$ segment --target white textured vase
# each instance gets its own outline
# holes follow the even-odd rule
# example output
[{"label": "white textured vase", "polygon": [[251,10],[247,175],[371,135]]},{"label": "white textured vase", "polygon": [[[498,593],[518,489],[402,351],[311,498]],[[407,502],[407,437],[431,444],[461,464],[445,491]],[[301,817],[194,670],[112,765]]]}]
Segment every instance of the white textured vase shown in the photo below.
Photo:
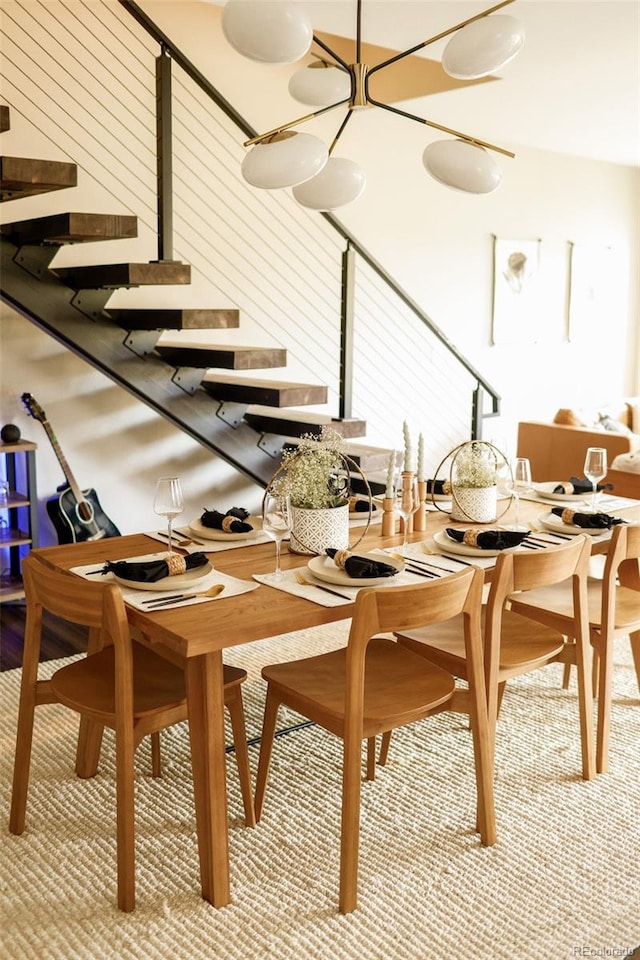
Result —
[{"label": "white textured vase", "polygon": [[497,486],[476,488],[468,487],[461,487],[454,484],[452,488],[452,501],[451,518],[455,520],[480,523],[487,523],[495,521],[497,516]]},{"label": "white textured vase", "polygon": [[297,507],[292,507],[292,527],[289,546],[290,550],[296,553],[312,555],[319,555],[324,554],[326,547],[332,547],[338,549],[349,549],[349,507],[346,503],[344,506],[324,509],[312,509]]}]

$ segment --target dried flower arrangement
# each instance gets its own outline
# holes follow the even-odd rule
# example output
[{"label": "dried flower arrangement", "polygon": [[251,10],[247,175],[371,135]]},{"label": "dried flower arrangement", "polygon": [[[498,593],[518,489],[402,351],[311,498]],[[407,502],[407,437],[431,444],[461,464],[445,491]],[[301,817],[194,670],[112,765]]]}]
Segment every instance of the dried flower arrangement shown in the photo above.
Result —
[{"label": "dried flower arrangement", "polygon": [[453,483],[460,487],[475,488],[483,488],[497,485],[498,479],[498,463],[496,453],[492,445],[479,441],[472,441],[459,448],[453,460]]},{"label": "dried flower arrangement", "polygon": [[349,459],[343,452],[344,439],[341,434],[329,425],[324,425],[319,435],[306,434],[302,436],[296,448],[285,451],[280,467],[271,484],[274,491],[289,495],[292,506],[312,509],[320,509],[340,507],[348,503],[350,490],[349,475]]}]

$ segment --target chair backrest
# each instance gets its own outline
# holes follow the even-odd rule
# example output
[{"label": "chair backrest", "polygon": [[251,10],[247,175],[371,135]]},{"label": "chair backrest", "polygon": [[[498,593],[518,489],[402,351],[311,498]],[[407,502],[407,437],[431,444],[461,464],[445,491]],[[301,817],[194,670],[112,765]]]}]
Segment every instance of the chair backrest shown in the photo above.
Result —
[{"label": "chair backrest", "polygon": [[463,626],[467,655],[473,659],[480,674],[476,679],[478,696],[484,696],[484,681],[482,677],[482,648],[481,625],[482,591],[484,576],[482,569],[472,566],[458,573],[412,586],[382,587],[361,590],[357,597],[347,646],[347,713],[351,709],[357,712],[362,710],[366,648],[369,641],[375,634],[402,633],[420,626],[438,623],[463,615]]},{"label": "chair backrest", "polygon": [[484,637],[485,671],[490,701],[497,689],[497,678],[499,667],[502,618],[509,596],[571,580],[574,615],[577,633],[586,639],[588,632],[587,582],[592,542],[588,535],[575,536],[564,544],[543,549],[504,553],[497,558],[487,602]]},{"label": "chair backrest", "polygon": [[[602,601],[600,623],[603,628],[609,620],[609,629],[613,628],[615,609],[615,594],[620,565],[627,560],[638,560],[640,556],[640,524],[620,524],[613,528],[610,546],[607,554],[602,577]],[[640,592],[640,576],[637,564],[633,575],[625,580],[625,585]]]},{"label": "chair backrest", "polygon": [[25,658],[29,650],[37,663],[40,647],[43,609],[64,620],[88,627],[93,634],[92,643],[92,653],[111,643],[115,649],[116,677],[116,699],[119,709],[127,714],[132,711],[132,655],[130,635],[124,603],[118,586],[111,583],[94,583],[71,573],[62,572],[52,569],[32,552],[22,562],[22,572],[27,606],[25,640]]}]

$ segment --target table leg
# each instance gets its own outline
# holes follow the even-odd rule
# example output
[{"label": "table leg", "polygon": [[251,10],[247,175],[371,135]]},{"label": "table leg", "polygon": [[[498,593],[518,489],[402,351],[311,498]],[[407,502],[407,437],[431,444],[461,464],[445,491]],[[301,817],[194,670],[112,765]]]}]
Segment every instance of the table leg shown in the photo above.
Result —
[{"label": "table leg", "polygon": [[188,659],[186,667],[186,681],[196,818],[202,893],[203,898],[217,908],[230,903],[227,797],[226,788],[224,726],[224,701],[222,655],[219,650]]}]

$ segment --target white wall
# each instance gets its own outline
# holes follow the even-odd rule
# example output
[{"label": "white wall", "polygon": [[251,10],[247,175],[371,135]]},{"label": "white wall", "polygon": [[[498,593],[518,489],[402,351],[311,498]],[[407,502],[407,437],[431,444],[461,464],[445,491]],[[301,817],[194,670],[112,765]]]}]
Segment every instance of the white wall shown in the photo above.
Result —
[{"label": "white wall", "polygon": [[[365,165],[369,180],[365,196],[340,212],[340,219],[385,266],[503,396],[503,417],[486,428],[487,435],[505,437],[513,444],[518,419],[547,418],[560,406],[605,402],[609,397],[640,393],[638,352],[640,191],[638,170],[511,146],[517,153],[516,160],[503,160],[504,184],[493,196],[476,198],[455,194],[426,177],[419,161],[426,140],[423,127],[370,112],[352,120],[359,125],[357,136],[344,142],[344,151]],[[155,477],[174,472],[182,477],[187,497],[185,520],[198,515],[203,507],[242,505],[256,508],[262,493],[218,460],[8,308],[1,307],[0,423],[17,422],[25,436],[38,442],[38,483],[41,498],[51,495],[63,477],[40,427],[23,411],[19,394],[28,390],[43,404],[80,486],[94,486],[106,511],[125,533],[153,527],[158,522],[150,508]],[[217,20],[208,4],[167,2],[144,4],[168,34],[176,33],[195,62],[256,127],[262,130],[282,120],[281,105],[271,103],[271,92],[287,74],[277,67],[265,82],[263,69],[229,53],[217,36]],[[551,335],[550,342],[529,347],[490,346],[492,267],[492,235],[514,239],[541,239],[541,263]],[[618,272],[614,297],[594,341],[580,344],[565,341],[568,242],[614,247]],[[19,215],[4,212],[4,220],[29,216],[27,199]],[[44,542],[54,542],[48,522],[43,523]],[[289,101],[286,117],[302,112]],[[11,154],[10,139],[2,151]],[[393,383],[385,388],[393,399]]]}]

